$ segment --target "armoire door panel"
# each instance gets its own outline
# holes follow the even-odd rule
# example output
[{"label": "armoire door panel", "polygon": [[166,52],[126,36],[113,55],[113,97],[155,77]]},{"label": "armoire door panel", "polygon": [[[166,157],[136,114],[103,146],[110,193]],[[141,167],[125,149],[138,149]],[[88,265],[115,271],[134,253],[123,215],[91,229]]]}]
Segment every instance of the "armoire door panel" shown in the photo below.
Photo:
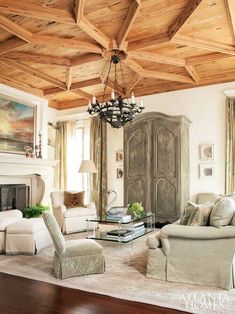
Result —
[{"label": "armoire door panel", "polygon": [[149,187],[149,177],[146,172],[150,171],[149,156],[148,122],[143,123],[137,123],[134,127],[130,127],[126,126],[124,134],[124,170],[124,201],[126,205],[135,202],[141,202],[146,210],[149,211],[150,209],[149,194],[150,194]]},{"label": "armoire door panel", "polygon": [[144,204],[146,204],[146,198],[145,187],[145,183],[142,179],[138,179],[131,183],[130,183],[127,189],[127,194],[128,204],[136,202]]},{"label": "armoire door panel", "polygon": [[156,213],[155,211],[156,217],[163,217],[167,219],[169,217],[173,217],[177,215],[177,209],[176,211],[177,203],[177,191],[176,187],[165,179],[164,178],[160,178],[160,179],[154,182],[155,188],[155,194],[154,192],[155,198],[155,203]]},{"label": "armoire door panel", "polygon": [[154,155],[155,163],[154,167],[155,173],[160,173],[168,176],[172,178],[176,178],[176,158],[177,160],[176,151],[176,139],[172,132],[169,129],[165,128],[159,128],[154,135]]},{"label": "armoire door panel", "polygon": [[147,149],[147,137],[145,132],[141,129],[136,129],[133,133],[128,140],[127,145],[128,167],[128,172],[127,174],[129,178],[131,177],[140,176],[144,175],[146,166],[146,155],[145,153]]}]

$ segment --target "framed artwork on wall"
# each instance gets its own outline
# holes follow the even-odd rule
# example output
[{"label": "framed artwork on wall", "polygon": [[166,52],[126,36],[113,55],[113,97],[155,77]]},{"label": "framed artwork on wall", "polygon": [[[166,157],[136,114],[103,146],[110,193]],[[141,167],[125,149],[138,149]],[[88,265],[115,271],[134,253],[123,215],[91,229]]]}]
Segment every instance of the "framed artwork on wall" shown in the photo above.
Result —
[{"label": "framed artwork on wall", "polygon": [[25,154],[24,147],[29,146],[34,147],[35,142],[36,112],[36,107],[30,105],[25,103],[22,103],[12,98],[0,95],[0,152],[4,153],[21,154]]},{"label": "framed artwork on wall", "polygon": [[213,179],[215,175],[215,167],[213,163],[201,163],[199,167],[200,173],[200,179]]},{"label": "framed artwork on wall", "polygon": [[200,160],[214,160],[214,144],[201,144],[200,147]]},{"label": "framed artwork on wall", "polygon": [[119,150],[117,151],[116,152],[116,162],[123,162],[124,158],[124,155],[123,150]]},{"label": "framed artwork on wall", "polygon": [[122,167],[118,167],[120,168],[117,168],[117,179],[122,179],[124,175],[124,172]]}]

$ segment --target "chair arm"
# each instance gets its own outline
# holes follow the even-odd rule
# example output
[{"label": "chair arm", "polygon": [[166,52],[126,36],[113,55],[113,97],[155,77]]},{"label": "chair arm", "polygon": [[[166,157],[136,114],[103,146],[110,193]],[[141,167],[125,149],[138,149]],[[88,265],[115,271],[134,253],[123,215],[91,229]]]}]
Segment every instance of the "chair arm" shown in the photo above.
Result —
[{"label": "chair arm", "polygon": [[53,207],[53,213],[55,217],[60,228],[62,228],[63,222],[63,213],[67,211],[67,210],[66,206],[62,204],[63,205],[54,206],[56,205],[51,206]]},{"label": "chair arm", "polygon": [[228,226],[220,228],[217,228],[209,226],[187,226],[174,224],[170,224],[165,226],[161,229],[160,236],[161,239],[165,239],[169,237],[173,237],[191,239],[212,239],[231,238],[235,237],[235,227],[233,226]]},{"label": "chair arm", "polygon": [[96,210],[96,208],[95,203],[91,202],[88,203],[84,206],[87,208]]},{"label": "chair arm", "polygon": [[160,235],[160,231],[157,232],[149,236],[146,242],[146,246],[147,245],[149,249],[155,249],[161,246]]},{"label": "chair arm", "polygon": [[179,219],[172,224],[174,224],[179,225],[181,220],[181,218]]}]

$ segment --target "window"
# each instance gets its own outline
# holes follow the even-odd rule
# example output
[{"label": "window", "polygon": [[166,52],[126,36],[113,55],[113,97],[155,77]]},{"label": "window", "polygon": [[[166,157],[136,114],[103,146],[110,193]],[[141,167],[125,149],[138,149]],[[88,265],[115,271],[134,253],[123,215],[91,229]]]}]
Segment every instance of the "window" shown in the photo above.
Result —
[{"label": "window", "polygon": [[79,168],[81,163],[83,159],[90,159],[90,120],[88,119],[86,120],[81,120],[77,121],[76,129],[74,133],[74,130],[68,133],[67,156],[67,186],[68,190],[74,190],[78,191],[85,190],[86,194],[85,200],[87,201],[89,197],[87,194],[88,192],[89,179],[87,174],[78,173]]}]

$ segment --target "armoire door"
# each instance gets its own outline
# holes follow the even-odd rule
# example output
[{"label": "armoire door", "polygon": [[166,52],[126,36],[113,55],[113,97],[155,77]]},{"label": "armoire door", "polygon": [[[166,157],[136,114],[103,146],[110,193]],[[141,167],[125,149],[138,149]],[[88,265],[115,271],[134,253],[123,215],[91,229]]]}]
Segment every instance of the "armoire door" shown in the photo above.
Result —
[{"label": "armoire door", "polygon": [[151,165],[152,169],[151,174],[151,201],[152,209],[155,213],[156,221],[163,223],[177,220],[180,215],[179,209],[180,199],[180,195],[179,190],[180,186],[179,177],[179,168],[180,156],[179,127],[172,122],[170,123],[168,120],[160,118],[152,121],[151,125],[152,149],[152,161]]},{"label": "armoire door", "polygon": [[124,198],[124,202],[126,205],[131,203],[136,202],[142,203],[146,210],[150,210],[150,184],[149,180],[150,162],[150,155],[151,145],[149,135],[149,126],[148,122],[141,122],[131,127],[126,126],[124,134]]}]

